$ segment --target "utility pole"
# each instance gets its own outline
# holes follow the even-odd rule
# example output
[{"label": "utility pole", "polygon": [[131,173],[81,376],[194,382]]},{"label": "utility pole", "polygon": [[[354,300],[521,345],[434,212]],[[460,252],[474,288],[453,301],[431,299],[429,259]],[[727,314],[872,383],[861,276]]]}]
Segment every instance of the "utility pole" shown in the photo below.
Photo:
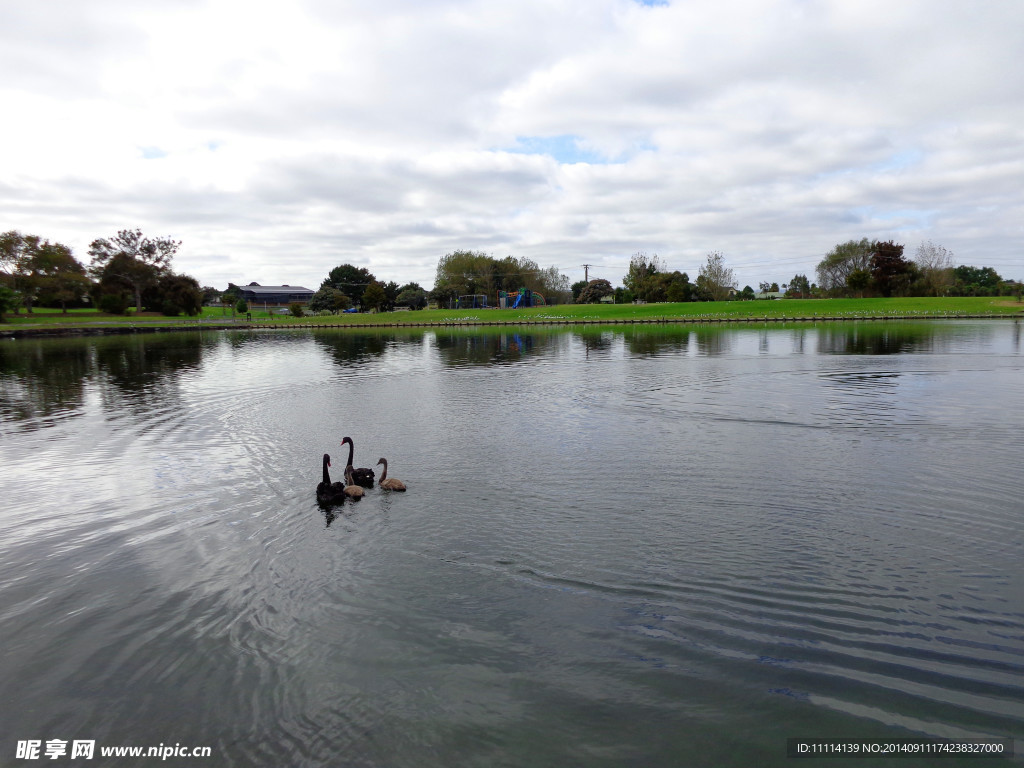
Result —
[{"label": "utility pole", "polygon": [[584,264],[583,266],[585,270],[585,282],[589,282],[589,268],[594,265]]}]

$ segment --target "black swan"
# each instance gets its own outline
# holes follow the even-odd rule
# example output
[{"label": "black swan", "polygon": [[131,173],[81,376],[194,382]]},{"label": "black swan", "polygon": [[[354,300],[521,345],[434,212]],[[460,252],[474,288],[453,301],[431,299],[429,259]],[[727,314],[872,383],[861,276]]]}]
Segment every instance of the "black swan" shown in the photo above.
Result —
[{"label": "black swan", "polygon": [[344,494],[354,501],[360,500],[364,495],[365,491],[361,486],[353,482],[352,467],[350,466],[345,469],[345,477],[347,485],[344,488]]},{"label": "black swan", "polygon": [[343,438],[341,445],[343,446],[347,443],[349,446],[349,452],[348,461],[346,467],[346,472],[351,468],[354,483],[365,488],[372,488],[374,484],[375,474],[372,468],[354,468],[353,463],[354,445],[352,439],[347,436]]},{"label": "black swan", "polygon": [[380,458],[377,464],[379,465],[383,464],[383,468],[379,483],[379,487],[386,490],[399,491],[406,491],[406,487],[403,482],[395,478],[387,478],[388,464],[386,458]]},{"label": "black swan", "polygon": [[319,502],[325,504],[337,504],[343,502],[346,497],[344,490],[344,485],[340,482],[331,482],[328,468],[330,465],[330,457],[326,452],[323,456],[323,478],[316,488],[316,494]]}]

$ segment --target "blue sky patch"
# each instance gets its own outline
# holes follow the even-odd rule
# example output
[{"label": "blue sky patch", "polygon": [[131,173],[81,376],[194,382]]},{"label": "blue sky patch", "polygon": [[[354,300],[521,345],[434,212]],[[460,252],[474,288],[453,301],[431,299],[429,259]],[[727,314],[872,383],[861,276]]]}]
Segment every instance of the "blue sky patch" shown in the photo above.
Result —
[{"label": "blue sky patch", "polygon": [[595,152],[581,147],[579,137],[566,134],[546,137],[540,136],[517,137],[515,146],[506,150],[512,153],[549,156],[562,164],[586,163],[591,164],[607,164],[608,159]]},{"label": "blue sky patch", "polygon": [[166,157],[168,153],[158,147],[148,146],[150,147],[139,147],[140,151],[144,159],[160,159]]},{"label": "blue sky patch", "polygon": [[924,153],[918,149],[907,149],[896,153],[885,160],[873,166],[873,170],[880,172],[890,172],[902,170],[918,164],[924,159]]}]

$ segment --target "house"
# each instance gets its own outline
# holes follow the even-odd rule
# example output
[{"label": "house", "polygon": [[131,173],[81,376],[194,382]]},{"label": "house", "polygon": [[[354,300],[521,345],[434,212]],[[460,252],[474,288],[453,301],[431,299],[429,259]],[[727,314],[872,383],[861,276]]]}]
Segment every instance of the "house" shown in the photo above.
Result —
[{"label": "house", "polygon": [[239,287],[238,292],[241,297],[252,306],[261,306],[265,308],[272,306],[286,306],[292,303],[308,303],[316,292],[305,287],[284,285],[276,286],[262,286],[254,282],[248,285]]},{"label": "house", "polygon": [[754,294],[754,299],[766,299],[770,300],[775,299],[780,299],[784,297],[785,293],[780,291],[776,292],[767,292],[759,291]]}]

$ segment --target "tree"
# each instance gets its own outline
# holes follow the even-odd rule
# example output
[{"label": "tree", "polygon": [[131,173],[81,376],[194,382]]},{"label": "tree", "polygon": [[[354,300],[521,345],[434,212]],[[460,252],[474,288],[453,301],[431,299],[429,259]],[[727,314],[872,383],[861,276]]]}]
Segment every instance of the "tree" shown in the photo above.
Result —
[{"label": "tree", "polygon": [[742,300],[752,300],[755,298],[755,294],[754,290],[751,286],[747,285],[742,289],[741,296]]},{"label": "tree", "polygon": [[896,244],[892,241],[876,243],[870,261],[870,267],[872,282],[877,290],[886,298],[906,291],[909,286],[913,271],[913,264],[903,258],[903,245]]},{"label": "tree", "polygon": [[638,252],[632,256],[627,274],[623,277],[623,284],[627,291],[631,292],[636,298],[648,301],[660,300],[651,295],[658,293],[658,288],[651,282],[654,277],[664,270],[665,265],[656,254],[649,258],[645,252]]},{"label": "tree", "polygon": [[203,291],[196,279],[186,275],[177,275],[169,272],[162,275],[147,297],[147,306],[159,306],[161,313],[172,317],[182,313],[192,316],[200,314],[202,310],[203,300]]},{"label": "tree", "polygon": [[561,274],[555,265],[545,269],[540,269],[537,276],[541,291],[549,304],[570,302],[572,295],[571,287],[568,276]]},{"label": "tree", "polygon": [[847,287],[858,296],[862,298],[866,289],[870,286],[871,280],[871,273],[866,269],[856,269],[847,276]]},{"label": "tree", "polygon": [[953,263],[953,254],[941,245],[936,245],[930,241],[920,243],[915,254],[914,262],[918,271],[921,290],[925,295],[936,296],[945,295],[954,282]]},{"label": "tree", "polygon": [[5,274],[8,287],[17,292],[27,311],[31,314],[34,301],[38,299],[48,303],[59,304],[66,313],[67,303],[86,295],[91,285],[84,268],[74,257],[70,248],[60,243],[53,243],[34,235],[23,235],[15,230],[0,234],[0,266]]},{"label": "tree", "polygon": [[309,308],[315,312],[320,312],[324,311],[335,312],[342,311],[352,306],[351,298],[339,290],[329,286],[319,288],[310,301]]},{"label": "tree", "polygon": [[809,298],[811,294],[811,289],[807,276],[802,274],[796,274],[790,282],[788,288],[786,295],[790,298]]},{"label": "tree", "polygon": [[977,267],[961,265],[953,269],[954,281],[953,291],[958,295],[971,295],[992,296],[997,295],[1002,279],[998,273],[991,267]]},{"label": "tree", "polygon": [[461,295],[487,293],[497,289],[495,285],[496,261],[483,252],[461,250],[448,253],[440,259],[436,270],[433,294],[438,301],[447,300]]},{"label": "tree", "polygon": [[588,281],[582,280],[571,285],[572,297],[574,302],[578,302],[579,297],[581,293],[588,285]]},{"label": "tree", "polygon": [[588,282],[586,287],[581,292],[577,302],[582,304],[597,303],[604,297],[613,294],[614,290],[608,280],[598,278]]},{"label": "tree", "polygon": [[688,273],[681,273],[677,270],[669,274],[663,274],[658,277],[664,279],[666,290],[665,299],[670,302],[685,302],[693,300],[694,287],[689,281]]},{"label": "tree", "polygon": [[331,270],[320,287],[331,287],[350,297],[354,304],[362,304],[363,295],[368,285],[376,280],[373,274],[366,269],[349,264],[342,264]]},{"label": "tree", "polygon": [[207,306],[216,302],[220,299],[221,294],[219,290],[210,286],[204,286],[201,288],[202,294],[202,300],[203,306]]},{"label": "tree", "polygon": [[869,271],[871,258],[877,244],[863,237],[860,241],[851,240],[835,246],[819,263],[816,268],[818,284],[823,291],[832,296],[849,296],[850,288],[848,280],[852,272],[859,270]]},{"label": "tree", "polygon": [[461,250],[448,253],[439,260],[431,297],[440,304],[448,303],[461,295],[478,294],[492,295],[499,290],[515,292],[522,288],[541,293],[552,300],[567,300],[570,293],[569,279],[560,273],[555,266],[543,270],[532,259],[507,256],[499,261],[480,251]]},{"label": "tree", "polygon": [[145,289],[155,284],[164,275],[170,273],[170,262],[182,243],[169,238],[149,238],[144,236],[140,230],[120,230],[114,239],[99,238],[90,243],[89,251],[92,261],[89,272],[104,286],[121,285],[134,293],[136,312],[142,312],[142,294]]},{"label": "tree", "polygon": [[229,282],[227,290],[221,295],[221,303],[228,304],[234,307],[241,298],[241,288],[233,283]]},{"label": "tree", "polygon": [[419,310],[424,309],[427,305],[427,293],[417,282],[410,282],[400,288],[396,301],[396,306],[407,306],[414,310]]},{"label": "tree", "polygon": [[706,262],[699,270],[698,283],[698,288],[712,300],[719,301],[728,299],[731,290],[734,286],[733,270],[725,266],[723,253],[715,251],[708,254]]},{"label": "tree", "polygon": [[12,230],[0,235],[0,268],[4,273],[6,285],[17,294],[19,301],[14,308],[16,314],[21,303],[25,305],[30,313],[33,295],[31,286],[25,281],[24,268],[26,259],[39,247],[40,237],[32,235],[22,235],[19,231]]},{"label": "tree", "polygon": [[16,309],[20,301],[20,294],[16,291],[4,285],[0,284],[0,322],[4,322],[4,314],[8,311]]},{"label": "tree", "polygon": [[392,311],[394,308],[401,289],[397,282],[391,281],[382,285],[385,296],[385,307],[387,311]]},{"label": "tree", "polygon": [[[16,292],[20,299],[25,299],[19,290],[22,267],[25,257],[34,249],[39,246],[40,237],[30,235],[26,236],[17,231],[13,230],[0,234],[0,269],[4,274],[4,281],[8,288]],[[19,305],[15,305],[14,310],[16,314]]]},{"label": "tree", "polygon": [[387,298],[383,286],[376,281],[372,281],[365,289],[363,293],[361,307],[364,311],[370,309],[380,311],[387,305]]},{"label": "tree", "polygon": [[59,304],[63,314],[67,314],[67,304],[76,302],[88,293],[92,284],[86,274],[85,267],[74,258],[70,248],[61,244],[45,241],[27,261],[25,267],[38,299],[45,304]]}]

